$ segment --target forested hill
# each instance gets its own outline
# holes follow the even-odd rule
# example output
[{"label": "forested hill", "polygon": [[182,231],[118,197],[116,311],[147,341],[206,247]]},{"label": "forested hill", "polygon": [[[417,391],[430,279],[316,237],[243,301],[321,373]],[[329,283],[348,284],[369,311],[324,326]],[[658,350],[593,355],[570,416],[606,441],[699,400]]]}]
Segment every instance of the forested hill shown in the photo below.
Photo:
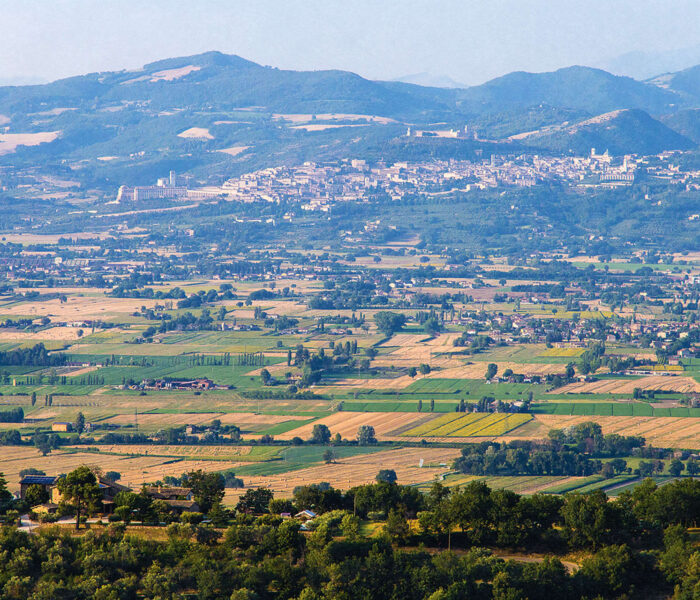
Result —
[{"label": "forested hill", "polygon": [[[0,164],[23,168],[41,164],[45,171],[67,176],[84,184],[113,189],[120,184],[147,184],[171,168],[212,182],[261,167],[315,160],[335,160],[348,157],[390,160],[417,160],[435,158],[471,158],[478,149],[487,154],[530,149],[534,152],[564,153],[588,151],[592,147],[639,154],[664,150],[684,150],[697,144],[697,110],[700,106],[700,94],[694,85],[694,70],[643,83],[586,67],[571,67],[548,73],[514,73],[468,89],[444,89],[397,82],[372,81],[347,71],[292,71],[263,66],[237,56],[210,52],[198,55],[157,61],[137,70],[94,73],[34,86],[0,87]],[[480,143],[468,140],[404,142],[407,126],[428,129],[462,128],[467,124],[478,127]],[[614,121],[614,128],[582,126],[571,136],[562,129],[592,120],[602,113],[632,110]],[[507,137],[548,128],[545,135],[528,136],[504,143]]]},{"label": "forested hill", "polygon": [[468,89],[445,89],[398,82],[371,81],[353,73],[339,70],[313,71],[292,71],[263,66],[234,55],[209,52],[200,55],[168,59],[147,64],[141,70],[94,73],[60,80],[44,85],[1,87],[0,92],[0,113],[12,117],[39,111],[44,112],[61,108],[98,108],[117,103],[147,103],[152,109],[195,108],[204,109],[221,108],[260,107],[279,112],[359,113],[422,121],[438,118],[473,117],[484,114],[524,108],[541,104],[582,110],[592,115],[618,109],[637,108],[655,114],[671,112],[681,105],[700,105],[700,90],[692,71],[676,74],[677,90],[614,75],[598,69],[577,66],[546,73],[515,72]]},{"label": "forested hill", "polygon": [[604,148],[614,155],[633,153],[646,154],[654,154],[667,149],[687,150],[695,146],[695,142],[673,130],[668,126],[654,119],[646,112],[636,109],[628,109],[607,113],[569,125],[563,126],[548,127],[527,135],[515,136],[518,140],[524,143],[562,153],[569,151],[584,155],[593,147]]},{"label": "forested hill", "polygon": [[430,118],[448,116],[456,112],[454,93],[446,90],[402,84],[387,85],[365,79],[353,73],[338,70],[320,71],[296,71],[265,67],[237,56],[210,52],[201,55],[163,60],[146,65],[141,70],[95,73],[65,79],[44,85],[0,88],[0,112],[13,118],[23,114],[66,108],[98,109],[125,103],[145,103],[153,110],[192,109],[203,110],[227,110],[242,107],[259,107],[271,112],[292,113],[358,113],[400,118]]}]

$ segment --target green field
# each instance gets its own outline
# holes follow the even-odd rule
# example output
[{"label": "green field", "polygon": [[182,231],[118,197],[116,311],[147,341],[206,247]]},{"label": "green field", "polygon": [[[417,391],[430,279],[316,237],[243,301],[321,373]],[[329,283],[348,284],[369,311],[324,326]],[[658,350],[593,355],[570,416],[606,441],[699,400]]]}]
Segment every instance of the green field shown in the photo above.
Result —
[{"label": "green field", "polygon": [[572,402],[568,403],[554,402],[539,404],[532,404],[531,413],[538,414],[592,416],[629,416],[652,417],[700,417],[700,408],[678,407],[654,407],[649,404],[641,402],[629,403],[595,402]]}]

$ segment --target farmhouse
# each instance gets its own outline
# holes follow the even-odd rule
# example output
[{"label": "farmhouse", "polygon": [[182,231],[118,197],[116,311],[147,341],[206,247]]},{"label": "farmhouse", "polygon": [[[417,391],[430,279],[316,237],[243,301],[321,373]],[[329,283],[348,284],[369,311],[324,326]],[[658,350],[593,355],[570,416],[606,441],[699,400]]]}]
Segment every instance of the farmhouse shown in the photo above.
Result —
[{"label": "farmhouse", "polygon": [[[98,478],[98,484],[102,497],[101,501],[103,514],[109,514],[113,511],[114,503],[114,499],[118,493],[123,491],[128,492],[132,489],[122,485],[102,478]],[[61,493],[57,485],[53,485],[50,490],[52,503],[58,505],[62,501]],[[58,478],[56,478],[56,483],[58,482]]]},{"label": "farmhouse", "polygon": [[193,380],[159,379],[157,380],[143,380],[140,387],[147,389],[152,389],[161,390],[165,389],[184,390],[188,390],[192,389],[197,390],[209,390],[217,387],[215,383],[211,380],[206,378],[201,378]]},{"label": "farmhouse", "polygon": [[171,500],[186,500],[190,501],[193,500],[193,494],[191,489],[186,487],[147,486],[145,490],[147,495],[154,499]]},{"label": "farmhouse", "polygon": [[300,519],[300,520],[305,522],[314,519],[317,515],[314,511],[307,509],[300,512],[295,515],[295,518]]},{"label": "farmhouse", "polygon": [[189,488],[183,487],[150,486],[145,488],[145,493],[154,500],[162,500],[172,509],[179,514],[183,512],[199,512],[200,508],[198,503],[194,499],[193,491]]},{"label": "farmhouse", "polygon": [[43,476],[32,475],[23,477],[20,481],[20,498],[24,500],[27,490],[30,486],[37,485],[43,487],[46,492],[50,493],[51,489],[55,486],[59,476]]}]

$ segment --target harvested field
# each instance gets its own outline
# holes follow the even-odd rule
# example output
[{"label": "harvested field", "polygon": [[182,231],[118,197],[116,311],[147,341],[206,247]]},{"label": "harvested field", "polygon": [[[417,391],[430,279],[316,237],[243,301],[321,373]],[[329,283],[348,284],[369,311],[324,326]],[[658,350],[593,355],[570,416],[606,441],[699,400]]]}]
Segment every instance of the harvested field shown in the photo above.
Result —
[{"label": "harvested field", "polygon": [[686,393],[700,392],[700,383],[690,377],[663,375],[654,375],[631,380],[619,379],[607,379],[591,382],[580,382],[572,383],[552,391],[549,393],[564,394],[568,393],[579,394],[583,393],[606,394],[633,394],[635,388],[646,390],[661,390]]},{"label": "harvested field", "polygon": [[[288,372],[299,374],[300,370],[299,368],[292,366],[287,366],[286,362],[278,364],[270,365],[254,369],[246,373],[247,376],[252,376],[259,377],[263,369],[264,368],[274,376],[278,376],[284,380],[284,374]],[[273,353],[266,353],[266,357],[271,357]],[[279,353],[280,358],[285,356],[287,354]]]},{"label": "harvested field", "polygon": [[[112,235],[106,232],[87,232],[83,231],[74,233],[56,234],[24,233],[5,233],[2,237],[8,242],[25,245],[42,244],[56,245],[61,238],[76,240],[90,239],[94,238],[105,239]],[[99,288],[44,288],[44,292],[51,292],[60,290],[66,293],[73,291],[83,293],[98,289],[102,294],[104,290],[99,290]]]},{"label": "harvested field", "polygon": [[308,131],[321,131],[329,129],[346,128],[352,128],[368,126],[368,123],[360,123],[356,124],[305,124],[293,126],[292,129],[302,129]]},{"label": "harvested field", "polygon": [[[321,393],[331,393],[339,388],[348,389],[365,389],[398,390],[403,389],[422,379],[466,379],[475,380],[484,379],[487,366],[487,362],[478,362],[465,365],[452,366],[434,370],[429,375],[412,378],[406,375],[395,378],[353,379],[348,378],[335,380],[332,386],[322,386],[316,389]],[[511,362],[499,362],[497,372],[502,373],[507,369],[511,369],[515,373],[531,376],[544,376],[548,374],[563,374],[566,366],[562,364],[523,364]],[[410,362],[410,366],[415,366],[417,362],[428,362],[434,366],[438,366],[436,361],[432,360],[429,354],[422,349],[408,348],[411,353],[416,353],[416,357]],[[380,358],[382,365],[406,366],[400,360],[393,360],[394,353]],[[451,366],[457,361],[453,359],[446,359]],[[418,350],[424,353],[422,357],[418,355]],[[379,366],[376,359],[374,365]],[[402,354],[402,361],[406,356]],[[556,391],[560,392],[561,388]]]},{"label": "harvested field", "polygon": [[62,131],[52,131],[50,132],[24,133],[8,133],[0,134],[0,155],[13,152],[20,146],[35,146],[44,143],[49,143],[55,140]]},{"label": "harvested field", "polygon": [[[384,469],[392,469],[396,471],[399,483],[406,485],[429,482],[449,471],[452,461],[459,456],[460,450],[451,448],[441,449],[401,448],[357,456],[340,460],[333,464],[316,466],[272,476],[262,476],[244,477],[246,487],[265,487],[271,489],[278,497],[290,497],[295,487],[323,481],[328,482],[334,487],[345,490],[358,485],[373,483],[379,470]],[[246,490],[227,490],[226,502],[232,503]],[[422,468],[418,466],[421,459],[425,462]]]},{"label": "harvested field", "polygon": [[320,114],[273,114],[273,119],[281,119],[295,123],[302,123],[314,120],[318,121],[349,120],[360,120],[385,124],[397,122],[392,118],[370,115],[338,113],[322,113]]},{"label": "harvested field", "polygon": [[151,82],[164,81],[170,81],[181,78],[193,72],[200,70],[202,67],[192,65],[182,67],[154,72],[150,80]]},{"label": "harvested field", "polygon": [[700,448],[700,419],[689,417],[650,417],[592,416],[540,415],[536,415],[534,420],[546,428],[542,432],[544,437],[549,429],[561,429],[585,422],[594,421],[600,424],[604,434],[614,433],[627,436],[638,435],[644,436],[648,443],[661,447],[681,447],[695,449]]},{"label": "harvested field", "polygon": [[413,346],[426,341],[431,338],[426,334],[396,334],[384,343],[380,345],[380,347]]},{"label": "harvested field", "polygon": [[[34,332],[6,329],[0,330],[0,342],[13,341],[36,341],[37,343],[44,340],[57,341],[74,341],[79,339],[78,331],[81,329],[77,327],[52,327]],[[100,330],[94,330],[97,332]]]},{"label": "harvested field", "polygon": [[358,389],[397,390],[406,388],[416,381],[422,378],[420,377],[412,378],[406,375],[392,379],[388,378],[384,379],[379,378],[373,379],[339,379],[334,381],[332,386],[327,385],[323,386],[313,387],[314,391],[321,394],[337,392],[338,388],[347,389]]},{"label": "harvested field", "polygon": [[[442,483],[448,487],[461,486],[469,482],[478,480],[484,482],[492,489],[502,489],[509,490],[522,495],[528,495],[545,491],[555,486],[568,485],[579,482],[586,478],[580,477],[550,476],[489,476],[483,477],[456,473],[448,475]],[[423,491],[427,491],[427,487]]]},{"label": "harvested field", "polygon": [[[288,421],[298,420],[303,421],[308,420],[307,416],[292,415],[260,414],[249,412],[226,413],[216,412],[205,413],[195,412],[191,413],[150,413],[138,414],[138,422],[140,427],[168,427],[186,425],[195,425],[208,424],[217,418],[223,425],[236,425],[243,428],[247,425],[272,425]],[[105,420],[104,422],[122,425],[132,424],[134,420],[134,414],[119,414]]]},{"label": "harvested field", "polygon": [[86,367],[81,367],[76,369],[70,370],[63,374],[73,377],[77,377],[89,374],[99,369],[99,367],[95,366],[88,366]]},{"label": "harvested field", "polygon": [[231,156],[236,156],[242,153],[246,150],[250,148],[250,146],[245,146],[233,146],[228,148],[220,149],[217,151],[227,154]]},{"label": "harvested field", "polygon": [[103,296],[95,297],[88,297],[68,296],[67,302],[61,303],[58,298],[41,302],[30,302],[13,303],[1,307],[2,313],[9,315],[26,315],[47,316],[55,320],[77,321],[98,319],[104,319],[114,314],[130,314],[136,311],[140,311],[141,307],[153,308],[158,301],[149,299],[107,298]]},{"label": "harvested field", "polygon": [[416,357],[414,349],[410,348],[404,349],[400,349],[387,355],[379,355],[373,359],[371,365],[376,368],[383,367],[400,367],[407,368],[412,366],[416,367],[421,363],[427,363],[433,368],[445,369],[463,366],[464,361],[457,358],[453,358],[446,355],[442,355],[436,356],[426,352],[425,355]]},{"label": "harvested field", "polygon": [[[278,455],[280,449],[275,447],[229,446],[225,445],[215,446],[158,445],[122,444],[118,445],[98,445],[100,452],[127,456],[131,455],[181,458],[191,460],[197,460],[251,462],[263,461]],[[78,451],[82,450],[80,446],[73,447],[65,447]]]},{"label": "harvested field", "polygon": [[457,347],[454,346],[454,340],[460,338],[462,334],[452,333],[443,333],[445,334],[440,334],[426,341],[425,344],[438,351],[447,350],[453,350]]},{"label": "harvested field", "polygon": [[[564,374],[566,366],[561,364],[540,364],[536,363],[524,364],[512,362],[503,362],[493,361],[498,367],[498,375],[502,374],[505,370],[510,369],[515,373],[530,376],[534,375],[543,376],[550,374]],[[477,362],[460,367],[431,372],[427,377],[435,377],[443,379],[484,379],[487,366],[487,362]]]},{"label": "harvested field", "polygon": [[[208,423],[215,419],[221,419],[226,415],[223,413],[189,413],[169,414],[148,413],[144,414],[138,414],[138,423],[140,427],[172,427],[186,425],[196,425]],[[103,423],[122,425],[134,424],[134,414],[119,414],[104,420]]]},{"label": "harvested field", "polygon": [[332,435],[339,433],[344,439],[355,439],[360,425],[368,425],[374,427],[376,436],[380,439],[384,436],[392,435],[395,430],[418,423],[433,416],[429,415],[422,415],[418,413],[367,413],[341,411],[275,437],[282,439],[291,439],[296,436],[306,439],[310,438],[313,428],[317,424],[324,424],[328,426]]},{"label": "harvested field", "polygon": [[120,483],[137,489],[141,484],[161,479],[166,475],[178,476],[184,472],[200,468],[207,471],[216,471],[234,468],[242,463],[234,461],[203,461],[174,459],[166,457],[150,457],[146,456],[132,457],[109,455],[98,453],[54,451],[47,457],[42,456],[35,448],[4,448],[0,458],[0,471],[5,474],[10,490],[15,491],[19,488],[19,471],[28,468],[40,469],[51,475],[69,472],[82,465],[97,465],[105,471],[113,470],[123,474]]},{"label": "harvested field", "polygon": [[193,127],[179,133],[177,137],[192,139],[214,139],[214,137],[207,128]]}]

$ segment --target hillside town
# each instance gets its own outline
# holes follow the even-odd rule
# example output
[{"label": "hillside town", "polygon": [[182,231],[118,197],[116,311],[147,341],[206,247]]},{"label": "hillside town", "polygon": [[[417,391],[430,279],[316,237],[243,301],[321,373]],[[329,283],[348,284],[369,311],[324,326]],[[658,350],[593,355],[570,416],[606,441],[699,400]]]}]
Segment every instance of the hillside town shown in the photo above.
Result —
[{"label": "hillside town", "polygon": [[478,190],[534,186],[548,182],[584,187],[615,187],[632,185],[639,173],[653,180],[696,190],[700,185],[700,170],[682,170],[677,162],[678,152],[665,152],[649,157],[633,155],[614,157],[608,152],[599,153],[593,148],[588,156],[542,156],[535,154],[481,156],[484,152],[477,150],[477,160],[436,160],[428,162],[402,162],[369,164],[366,160],[348,159],[338,162],[321,163],[308,161],[300,165],[270,167],[229,179],[220,186],[194,187],[192,180],[172,172],[153,186],[120,186],[116,201],[142,201],[156,198],[178,200],[204,200],[218,197],[241,202],[266,201],[270,202],[297,201],[307,211],[327,211],[337,202],[358,201],[381,196],[396,200],[415,195],[431,195]]}]

